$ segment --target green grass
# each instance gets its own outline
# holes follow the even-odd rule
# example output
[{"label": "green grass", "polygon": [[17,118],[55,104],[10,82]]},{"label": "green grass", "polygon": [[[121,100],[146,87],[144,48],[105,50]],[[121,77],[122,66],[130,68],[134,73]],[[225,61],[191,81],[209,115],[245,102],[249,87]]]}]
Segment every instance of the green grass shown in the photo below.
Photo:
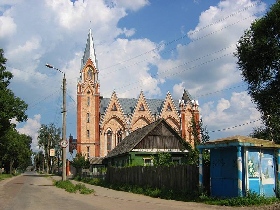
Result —
[{"label": "green grass", "polygon": [[201,190],[196,191],[198,192],[192,192],[174,191],[176,190],[154,188],[149,186],[139,186],[126,184],[122,184],[114,183],[115,184],[106,183],[104,180],[95,178],[84,178],[76,177],[75,180],[90,184],[104,187],[120,191],[124,191],[148,196],[158,198],[171,200],[175,200],[187,202],[196,202],[208,204],[212,205],[229,206],[234,206],[238,207],[243,206],[256,206],[269,205],[277,203],[280,203],[280,199],[275,197],[269,198],[251,192],[247,192],[246,196],[242,197],[230,198],[223,198],[211,197],[209,196]]},{"label": "green grass", "polygon": [[14,176],[11,174],[0,174],[0,181],[6,179],[6,178],[10,178]]},{"label": "green grass", "polygon": [[247,195],[243,197],[227,198],[219,198],[207,197],[203,196],[199,197],[199,201],[208,204],[216,205],[229,206],[255,206],[268,205],[278,203],[280,202],[279,198],[273,197],[265,197],[251,192],[247,192]]},{"label": "green grass", "polygon": [[85,185],[80,183],[75,185],[70,181],[68,180],[64,181],[60,180],[61,181],[54,181],[54,185],[59,188],[65,189],[67,192],[72,193],[76,193],[78,190],[80,193],[81,194],[89,194],[94,193],[94,190],[92,189],[86,188],[86,186]]}]

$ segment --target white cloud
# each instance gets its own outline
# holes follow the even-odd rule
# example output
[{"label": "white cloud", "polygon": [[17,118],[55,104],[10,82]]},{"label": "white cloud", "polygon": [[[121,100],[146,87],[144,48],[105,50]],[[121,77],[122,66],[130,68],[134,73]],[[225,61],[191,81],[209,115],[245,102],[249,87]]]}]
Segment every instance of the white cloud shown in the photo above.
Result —
[{"label": "white cloud", "polygon": [[127,0],[113,0],[114,4],[119,7],[123,7],[130,10],[136,11],[147,5],[149,5],[149,1],[147,0],[133,0],[135,1]]},{"label": "white cloud", "polygon": [[0,39],[3,38],[8,37],[12,35],[16,32],[16,24],[14,22],[13,18],[4,16],[0,16]]},{"label": "white cloud", "polygon": [[[126,39],[118,39],[110,45],[103,45],[102,47],[103,53],[99,54],[98,58],[99,62],[100,71],[101,91],[105,97],[110,97],[113,90],[115,89],[117,92],[119,97],[138,97],[140,90],[146,91],[146,96],[150,97],[160,93],[158,86],[160,82],[155,78],[151,76],[149,72],[151,64],[155,64],[157,57],[159,57],[158,53],[153,51],[154,52],[146,53],[146,52],[157,47],[154,43],[147,39],[139,39],[130,41]],[[108,60],[115,61],[113,67],[110,63],[106,62]],[[110,84],[110,86],[104,85],[102,84]],[[140,53],[142,56],[137,57]],[[129,58],[125,61],[124,58]]]},{"label": "white cloud", "polygon": [[32,117],[34,118],[28,118],[27,122],[22,126],[24,127],[17,128],[18,132],[22,134],[24,134],[32,137],[32,141],[31,148],[33,151],[37,151],[39,150],[38,143],[38,138],[37,140],[38,134],[38,130],[40,129],[41,125],[40,121],[41,119],[41,115],[39,114],[34,116]]},{"label": "white cloud", "polygon": [[[201,94],[207,93],[222,89],[233,85],[241,81],[241,77],[239,72],[236,67],[236,60],[233,55],[237,41],[244,32],[244,30],[250,26],[252,20],[254,20],[260,12],[264,10],[264,4],[250,1],[251,0],[225,0],[220,2],[217,6],[212,6],[207,10],[201,13],[198,23],[194,30],[188,31],[188,36],[191,40],[189,43],[177,45],[177,55],[172,59],[162,61],[158,64],[159,68],[159,75],[162,77],[183,80],[188,90],[194,94],[198,92]],[[170,50],[167,45],[165,51]]]},{"label": "white cloud", "polygon": [[244,135],[248,135],[252,131],[252,127],[257,127],[261,125],[260,117],[260,113],[256,109],[254,104],[252,104],[250,96],[244,91],[239,93],[233,92],[229,100],[222,98],[215,105],[215,101],[210,101],[206,103],[201,106],[201,112],[203,119],[205,125],[207,125],[209,131],[216,131],[214,132],[209,132],[213,139],[218,135],[222,136],[236,135],[240,134]]}]

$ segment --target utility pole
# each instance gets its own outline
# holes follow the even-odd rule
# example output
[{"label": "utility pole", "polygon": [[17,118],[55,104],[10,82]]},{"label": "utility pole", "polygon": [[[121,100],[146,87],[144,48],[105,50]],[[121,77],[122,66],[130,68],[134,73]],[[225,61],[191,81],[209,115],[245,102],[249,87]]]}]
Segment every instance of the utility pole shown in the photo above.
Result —
[{"label": "utility pole", "polygon": [[55,69],[56,70],[64,74],[63,79],[62,87],[63,91],[63,107],[62,111],[63,115],[62,130],[62,140],[60,143],[60,144],[62,148],[62,181],[65,181],[66,179],[66,148],[68,144],[67,140],[66,139],[66,82],[65,73],[49,64],[46,64],[46,67]]},{"label": "utility pole", "polygon": [[62,140],[61,144],[62,148],[62,158],[63,162],[62,169],[62,180],[65,181],[66,179],[66,148],[67,144],[66,135],[66,81],[65,74],[64,72],[63,83],[63,111],[62,109],[63,115],[63,120],[62,137],[63,137]]}]

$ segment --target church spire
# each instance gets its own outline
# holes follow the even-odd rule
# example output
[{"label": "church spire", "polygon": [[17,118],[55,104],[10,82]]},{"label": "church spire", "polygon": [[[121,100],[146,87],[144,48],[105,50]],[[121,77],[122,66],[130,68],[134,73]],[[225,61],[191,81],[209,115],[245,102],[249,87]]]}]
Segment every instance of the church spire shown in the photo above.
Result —
[{"label": "church spire", "polygon": [[81,61],[81,69],[83,68],[86,63],[88,59],[92,59],[91,60],[96,68],[98,69],[98,64],[97,62],[95,50],[93,40],[91,29],[89,29],[89,30],[86,46],[83,57]]}]

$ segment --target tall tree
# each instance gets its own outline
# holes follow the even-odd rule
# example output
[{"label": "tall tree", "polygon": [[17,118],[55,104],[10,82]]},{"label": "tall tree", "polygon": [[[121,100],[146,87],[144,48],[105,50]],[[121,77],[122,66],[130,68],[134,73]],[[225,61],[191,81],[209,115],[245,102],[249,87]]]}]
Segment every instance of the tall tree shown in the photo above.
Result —
[{"label": "tall tree", "polygon": [[[42,124],[38,132],[38,143],[39,147],[43,149],[44,151],[47,164],[46,163],[47,168],[47,172],[53,171],[54,161],[60,160],[59,159],[59,154],[61,154],[60,151],[61,150],[60,146],[61,136],[60,138],[61,133],[61,129],[56,127],[52,122],[51,124],[47,125]],[[55,149],[55,160],[54,157],[50,157],[50,149]]]},{"label": "tall tree", "polygon": [[8,130],[9,129],[11,125],[11,121],[10,120],[14,118],[19,122],[24,122],[27,118],[27,114],[26,116],[25,112],[27,109],[27,104],[19,98],[14,95],[14,94],[8,87],[13,76],[11,72],[7,71],[5,65],[7,60],[4,56],[4,52],[3,49],[0,49],[0,123],[0,136],[3,136],[4,132]]},{"label": "tall tree", "polygon": [[280,1],[277,1],[270,9],[265,16],[252,23],[251,26],[238,41],[237,48],[235,55],[238,59],[237,63],[242,74],[244,80],[248,85],[249,94],[250,94],[259,111],[261,112],[263,121],[268,129],[272,133],[268,137],[280,143],[280,77],[279,73],[280,65],[280,20],[279,16],[280,12]]},{"label": "tall tree", "polygon": [[[206,126],[204,126],[202,118],[197,122],[193,115],[192,120],[192,132],[194,139],[194,148],[192,148],[189,152],[188,163],[193,164],[198,164],[199,158],[199,152],[196,146],[200,144],[204,144],[209,141],[210,137],[207,129]],[[203,154],[203,159],[205,163],[208,163],[210,159],[210,155],[208,151],[204,149]]]},{"label": "tall tree", "polygon": [[4,52],[3,49],[0,49],[0,160],[2,160],[5,166],[6,163],[4,159],[4,155],[7,156],[7,151],[14,152],[16,151],[11,151],[12,147],[7,148],[10,144],[7,142],[14,138],[9,138],[8,132],[16,126],[11,123],[11,119],[15,119],[19,122],[24,122],[27,118],[26,112],[27,108],[27,104],[19,98],[15,96],[13,92],[9,88],[10,82],[13,77],[12,73],[6,70],[5,64],[7,60],[4,56]]},{"label": "tall tree", "polygon": [[5,149],[3,153],[2,151],[2,158],[5,169],[7,171],[11,173],[16,169],[25,170],[27,166],[31,165],[31,157],[32,153],[31,148],[31,144],[32,140],[31,137],[24,134],[20,134],[14,128],[10,128],[9,131],[6,132],[4,137],[6,141],[3,144],[3,145]]}]

